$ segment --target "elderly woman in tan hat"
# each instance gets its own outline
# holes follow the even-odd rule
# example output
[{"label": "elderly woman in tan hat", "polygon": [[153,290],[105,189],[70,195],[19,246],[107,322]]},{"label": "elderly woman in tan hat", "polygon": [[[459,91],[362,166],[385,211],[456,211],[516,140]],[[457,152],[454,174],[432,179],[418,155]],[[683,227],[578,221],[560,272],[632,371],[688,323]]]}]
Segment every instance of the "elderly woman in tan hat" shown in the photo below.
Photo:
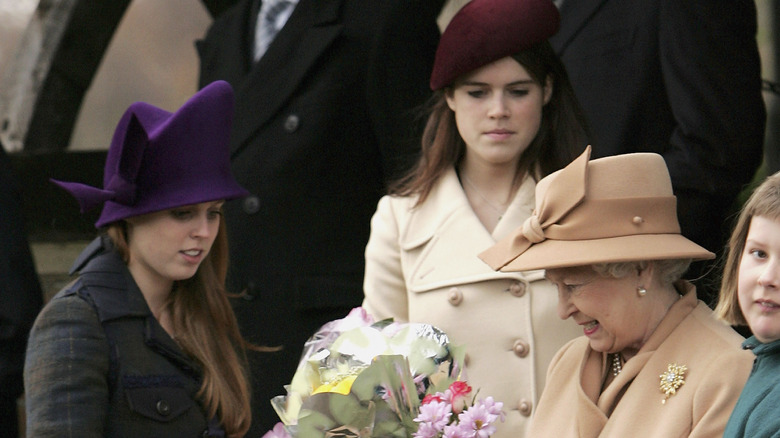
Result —
[{"label": "elderly woman in tan hat", "polygon": [[676,214],[676,203],[667,169],[661,155],[646,153],[629,154],[588,161],[591,148],[564,169],[545,178],[538,183],[535,213],[516,232],[479,256],[494,269],[508,272],[546,268],[546,276],[558,287],[558,316],[580,325],[583,335],[564,346],[553,359],[547,374],[547,383],[531,425],[530,437],[721,437],[730,413],[751,370],[752,356],[738,348],[742,337],[714,319],[712,311],[697,298],[694,286],[680,278],[692,260],[713,258],[713,254],[681,236]]},{"label": "elderly woman in tan hat", "polygon": [[469,385],[503,403],[507,421],[498,424],[494,438],[521,437],[543,388],[546,366],[560,347],[578,334],[577,328],[552,317],[556,303],[552,284],[544,279],[542,271],[496,273],[476,256],[522,224],[532,213],[536,181],[566,165],[588,145],[582,118],[565,70],[547,40],[558,28],[559,13],[550,0],[471,0],[453,18],[441,37],[431,77],[431,88],[435,90],[417,166],[380,201],[371,223],[371,234],[366,250],[364,308],[375,317],[433,324],[446,331],[453,343],[463,346],[467,352],[466,369]]}]

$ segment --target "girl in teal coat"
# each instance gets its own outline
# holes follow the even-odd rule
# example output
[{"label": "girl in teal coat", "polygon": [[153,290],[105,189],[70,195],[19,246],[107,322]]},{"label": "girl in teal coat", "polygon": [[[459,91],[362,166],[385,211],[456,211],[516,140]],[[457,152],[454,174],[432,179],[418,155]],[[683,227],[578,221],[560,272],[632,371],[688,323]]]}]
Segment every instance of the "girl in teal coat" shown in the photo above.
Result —
[{"label": "girl in teal coat", "polygon": [[732,413],[723,437],[748,437],[753,438],[780,437],[780,416],[777,411],[780,404],[780,173],[768,177],[754,192],[742,210],[730,240],[718,305],[716,311],[720,318],[733,325],[748,325],[754,335],[742,343],[743,348],[752,350],[756,357],[751,374]]}]

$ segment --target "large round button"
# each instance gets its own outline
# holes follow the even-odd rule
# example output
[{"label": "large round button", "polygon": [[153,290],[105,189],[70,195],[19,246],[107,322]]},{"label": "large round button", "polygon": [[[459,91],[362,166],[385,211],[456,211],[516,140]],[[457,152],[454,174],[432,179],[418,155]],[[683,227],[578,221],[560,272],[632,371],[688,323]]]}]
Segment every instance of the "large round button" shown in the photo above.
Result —
[{"label": "large round button", "polygon": [[300,120],[298,116],[293,114],[294,115],[290,115],[285,119],[284,124],[284,130],[290,133],[294,132],[298,129],[300,122]]},{"label": "large round button", "polygon": [[513,346],[513,350],[514,352],[517,356],[522,358],[527,356],[530,350],[530,348],[529,344],[521,340],[516,340]]},{"label": "large round button", "polygon": [[456,306],[460,305],[463,300],[463,295],[461,291],[457,288],[451,288],[448,293],[448,300],[451,305]]},{"label": "large round button", "polygon": [[256,195],[251,195],[243,199],[242,208],[245,213],[250,214],[254,214],[258,212],[260,208],[260,200]]},{"label": "large round button", "polygon": [[518,297],[522,297],[525,295],[526,291],[526,287],[527,287],[525,283],[520,281],[516,281],[512,283],[511,283],[509,287],[509,291],[513,296]]},{"label": "large round button", "polygon": [[529,400],[521,399],[518,405],[518,409],[521,414],[522,415],[526,417],[530,416],[532,411],[532,404]]},{"label": "large round button", "polygon": [[156,404],[156,409],[159,414],[163,416],[167,416],[169,415],[171,411],[170,406],[167,401],[163,400],[159,400]]}]

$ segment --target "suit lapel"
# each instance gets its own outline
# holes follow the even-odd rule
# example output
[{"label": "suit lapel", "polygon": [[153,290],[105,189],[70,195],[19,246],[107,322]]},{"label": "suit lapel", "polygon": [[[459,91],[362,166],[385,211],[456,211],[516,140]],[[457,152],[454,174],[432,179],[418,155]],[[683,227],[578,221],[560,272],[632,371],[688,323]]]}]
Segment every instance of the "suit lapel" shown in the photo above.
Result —
[{"label": "suit lapel", "polygon": [[315,62],[333,42],[342,30],[339,12],[343,0],[301,0],[286,24],[269,47],[265,55],[257,63],[237,91],[236,114],[252,114],[253,116],[236,119],[233,133],[234,137],[232,155],[238,153],[248,138],[271,119],[296,91],[300,83]]},{"label": "suit lapel", "polygon": [[608,0],[565,0],[561,8],[561,23],[559,31],[550,38],[550,42],[558,55],[561,56],[565,51],[569,44],[592,18],[598,11]]}]

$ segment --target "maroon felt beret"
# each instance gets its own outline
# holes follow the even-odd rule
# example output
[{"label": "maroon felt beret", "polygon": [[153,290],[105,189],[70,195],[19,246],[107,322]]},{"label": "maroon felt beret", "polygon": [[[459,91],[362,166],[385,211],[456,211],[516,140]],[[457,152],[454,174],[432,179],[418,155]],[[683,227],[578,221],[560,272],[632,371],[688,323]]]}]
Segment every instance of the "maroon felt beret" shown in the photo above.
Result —
[{"label": "maroon felt beret", "polygon": [[430,82],[431,89],[436,90],[450,84],[460,76],[499,59],[520,52],[546,40],[558,30],[560,18],[559,12],[551,0],[471,0],[457,12],[442,34],[437,50]]}]

